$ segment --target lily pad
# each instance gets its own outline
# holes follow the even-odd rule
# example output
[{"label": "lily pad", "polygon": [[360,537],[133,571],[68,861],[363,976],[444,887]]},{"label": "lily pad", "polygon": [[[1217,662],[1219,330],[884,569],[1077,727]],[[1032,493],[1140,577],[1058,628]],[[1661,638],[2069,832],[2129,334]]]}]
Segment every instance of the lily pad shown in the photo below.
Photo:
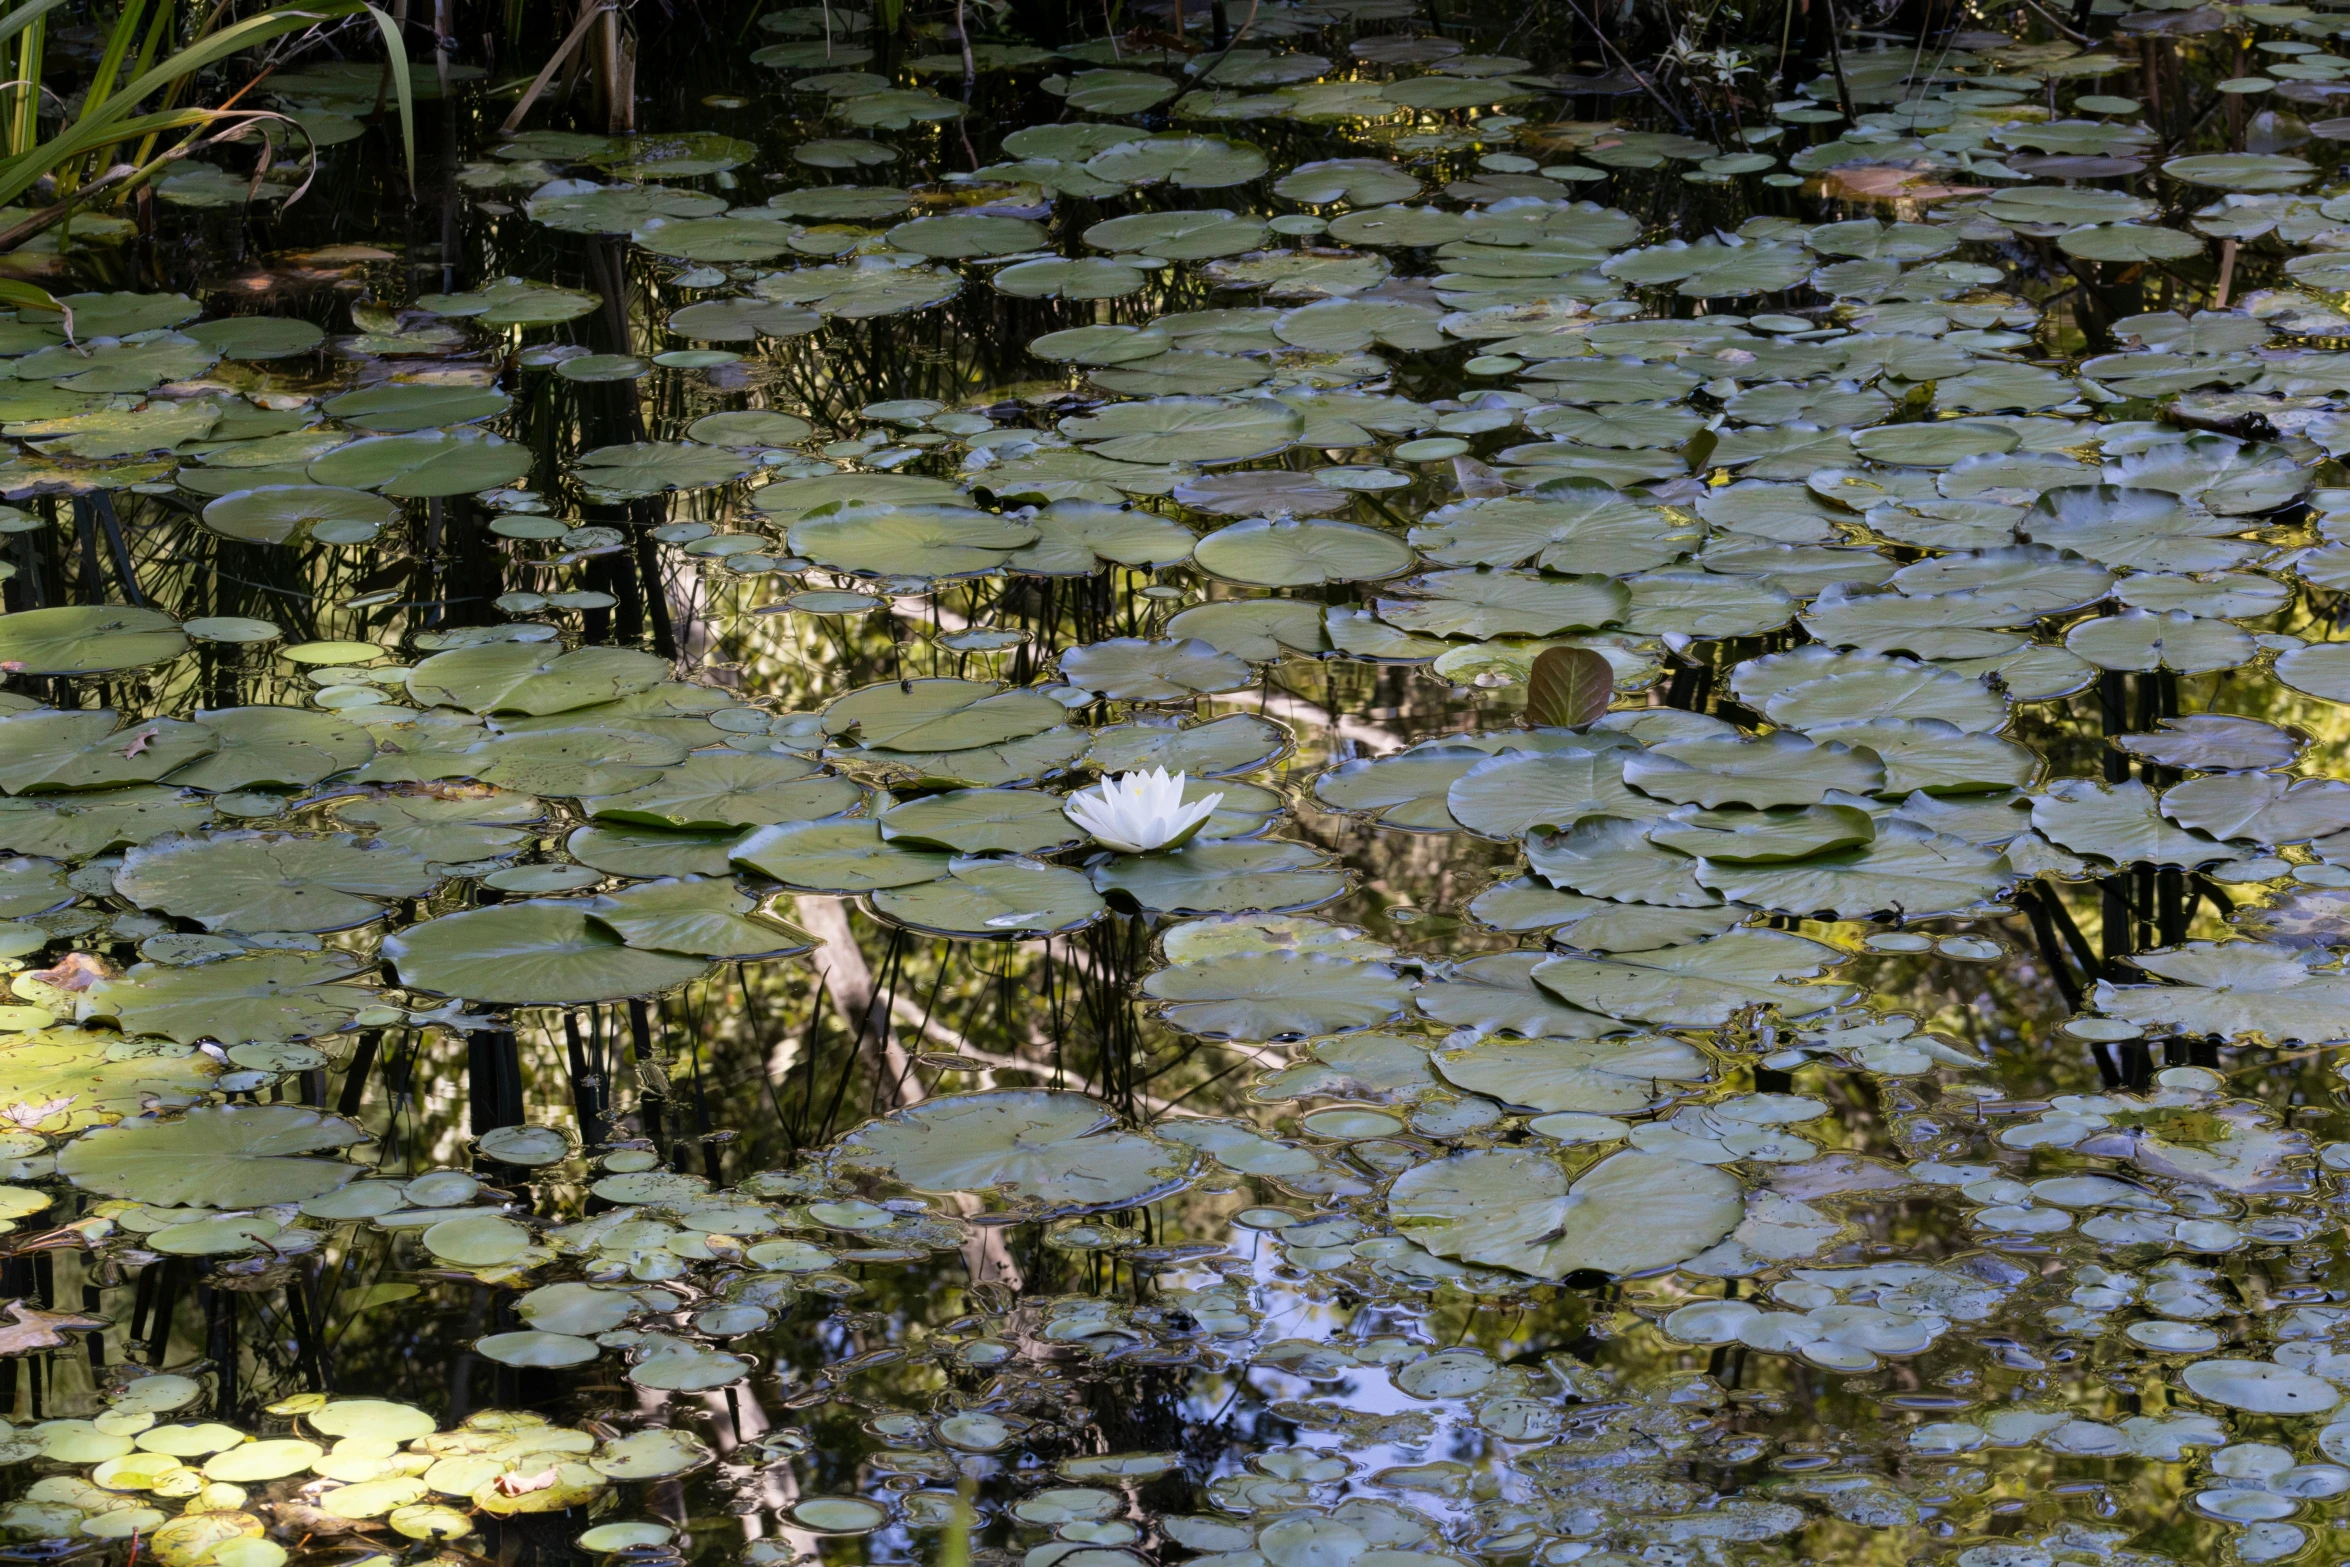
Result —
[{"label": "lily pad", "polygon": [[317,543],[341,546],[364,544],[401,519],[401,509],[391,501],[364,490],[321,485],[266,485],[232,492],[209,502],[202,513],[204,525],[223,536],[251,543],[277,545]]},{"label": "lily pad", "polygon": [[1613,1274],[1641,1272],[1687,1260],[1729,1235],[1745,1214],[1737,1179],[1707,1166],[1633,1151],[1612,1155],[1573,1181],[1557,1159],[1543,1152],[1513,1149],[1467,1152],[1413,1168],[1397,1178],[1386,1199],[1390,1217],[1413,1241],[1440,1255],[1553,1280],[1585,1268]]},{"label": "lily pad", "polygon": [[187,640],[175,618],[154,609],[113,606],[74,606],[25,610],[0,617],[0,662],[17,672],[35,675],[80,675],[108,673],[141,668],[176,657],[187,648]]},{"label": "lily pad", "polygon": [[1028,939],[1072,932],[1096,922],[1107,908],[1081,872],[1019,859],[958,858],[948,865],[946,877],[916,885],[874,891],[869,900],[875,913],[911,929],[962,938]]},{"label": "lily pad", "polygon": [[443,916],[388,935],[382,947],[404,986],[485,1004],[570,1005],[647,996],[680,986],[705,974],[708,965],[700,959],[627,946],[582,903],[553,900],[527,900]]},{"label": "lily pad", "polygon": [[828,1157],[834,1167],[877,1174],[915,1190],[940,1193],[967,1192],[992,1197],[1026,1217],[1112,1211],[1159,1199],[1188,1183],[1194,1162],[1191,1155],[1143,1134],[1120,1129],[1107,1109],[1079,1094],[1024,1088],[946,1097],[894,1112],[838,1139]]},{"label": "lily pad", "polygon": [[1143,856],[1121,856],[1093,869],[1093,885],[1103,894],[1120,894],[1153,913],[1220,913],[1252,910],[1297,911],[1320,906],[1344,895],[1352,887],[1347,874],[1301,843],[1198,840],[1174,852]]},{"label": "lily pad", "polygon": [[361,1165],[312,1155],[368,1141],[371,1135],[356,1123],[299,1105],[197,1106],[170,1120],[139,1120],[85,1132],[59,1152],[58,1173],[84,1189],[157,1206],[193,1206],[215,1209],[246,1208],[301,1201],[342,1187],[362,1173]]},{"label": "lily pad", "polygon": [[442,878],[419,856],[389,845],[364,842],[348,835],[236,831],[158,840],[129,851],[115,877],[115,889],[143,906],[198,921],[209,931],[333,931],[371,922],[388,912],[383,900],[424,897]]}]

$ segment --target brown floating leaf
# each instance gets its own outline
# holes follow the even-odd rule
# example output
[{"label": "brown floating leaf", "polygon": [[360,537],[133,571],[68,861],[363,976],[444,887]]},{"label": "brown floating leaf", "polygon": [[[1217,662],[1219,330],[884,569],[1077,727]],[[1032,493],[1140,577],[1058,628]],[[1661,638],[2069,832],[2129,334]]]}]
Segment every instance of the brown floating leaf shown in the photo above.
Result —
[{"label": "brown floating leaf", "polygon": [[23,1299],[6,1302],[5,1310],[14,1321],[0,1325],[0,1356],[13,1356],[65,1346],[65,1333],[100,1330],[109,1325],[108,1319],[67,1312],[52,1312],[39,1310]]},{"label": "brown floating leaf", "polygon": [[1602,655],[1584,648],[1556,647],[1541,652],[1531,666],[1528,700],[1522,722],[1528,727],[1582,727],[1606,713],[1614,690],[1612,667]]},{"label": "brown floating leaf", "polygon": [[1926,202],[1990,193],[1992,187],[1946,184],[1934,181],[1919,171],[1885,164],[1829,171],[1813,183],[1815,192],[1824,198],[1858,201],[1892,201]]},{"label": "brown floating leaf", "polygon": [[103,981],[118,977],[118,970],[102,956],[80,952],[69,952],[52,968],[32,972],[27,978],[66,992],[84,991]]}]

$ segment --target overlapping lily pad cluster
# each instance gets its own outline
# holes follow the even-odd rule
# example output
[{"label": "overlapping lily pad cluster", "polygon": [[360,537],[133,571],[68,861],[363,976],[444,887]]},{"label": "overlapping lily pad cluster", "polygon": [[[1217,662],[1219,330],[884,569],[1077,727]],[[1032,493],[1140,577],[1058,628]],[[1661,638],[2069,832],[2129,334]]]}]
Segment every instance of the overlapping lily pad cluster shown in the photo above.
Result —
[{"label": "overlapping lily pad cluster", "polygon": [[[76,503],[93,573],[100,529],[320,568],[479,528],[518,574],[492,625],[380,619],[290,645],[270,620],[148,607],[123,544],[124,605],[28,600],[0,621],[0,930],[0,1244],[85,1253],[94,1300],[134,1275],[152,1359],[169,1347],[172,1280],[287,1300],[361,1251],[480,1303],[464,1342],[534,1399],[563,1371],[636,1402],[574,1421],[311,1391],[232,1419],[236,1365],[111,1365],[76,1407],[15,1406],[0,1535],[136,1544],[173,1567],[275,1567],[315,1538],[459,1542],[516,1513],[572,1513],[581,1551],[670,1561],[688,1520],[587,1522],[684,1476],[758,1527],[743,1559],[783,1567],[830,1536],[921,1559],[1121,1567],[1173,1547],[1235,1567],[1766,1562],[1886,1531],[1958,1567],[2157,1562],[2125,1507],[2005,1526],[2000,1453],[2129,1463],[2246,1562],[2316,1551],[2320,1503],[2350,1491],[2350,1338],[2330,1209],[2350,1144],[2262,1076],[2350,1038],[2350,784],[2328,776],[2350,678],[2337,596],[2350,586],[2349,215],[2311,126],[2269,111],[2218,152],[2112,87],[2140,57],[1972,31],[1937,49],[1845,49],[1797,94],[1715,134],[1546,116],[1601,81],[1416,33],[1393,0],[1254,5],[1234,47],[976,42],[898,60],[859,12],[775,10],[751,58],[797,139],[522,130],[465,150],[463,199],[554,244],[639,252],[644,300],[493,271],[469,290],[361,301],[335,327],[93,287],[0,324],[1,528],[35,535]],[[564,1119],[585,1072],[576,1008],[752,990],[719,966],[802,958],[886,1061],[885,1113],[729,1186],[619,1123],[589,1147]],[[1181,1078],[1073,1081],[1061,1054],[944,1058],[1015,1084],[941,1093],[888,1030],[965,1037],[892,1011],[830,899],[916,948],[1078,967]],[[380,1030],[567,1037],[572,1083],[530,1082],[528,1118],[418,1158],[325,1106],[328,1074],[366,1076]],[[973,330],[1018,317],[1025,359],[974,397],[840,397],[825,360],[881,317]],[[2349,71],[2328,14],[2262,6],[2123,14],[2147,53],[2227,27],[2262,64],[2219,87],[2320,102]],[[618,563],[777,670],[786,627],[838,629],[843,667],[747,681],[604,639]],[[1179,846],[1102,845],[1065,803],[1095,780],[1159,768],[1207,820]],[[381,73],[356,64],[277,73],[270,89],[321,148],[358,138]],[[638,439],[567,447],[540,414],[578,386],[661,389]],[[1965,999],[2029,968],[2064,998],[2050,1025],[1968,1027]],[[0,1348],[50,1357],[107,1322],[16,1300]],[[956,1276],[957,1313],[935,1326],[858,1310],[884,1281]],[[1857,1431],[1773,1427],[1782,1389],[1870,1403]],[[193,164],[159,193],[196,209],[289,190]],[[858,627],[921,615],[931,640],[852,676]],[[1186,1389],[1174,1431],[1103,1414],[1153,1376]],[[861,1470],[771,1409],[855,1412]],[[2104,1067],[2026,1100],[2021,1045]],[[248,706],[196,701],[192,663],[270,686]],[[1053,107],[1052,122],[989,128],[989,85]],[[1018,1290],[1040,1264],[1139,1287]],[[1444,1328],[1473,1299],[1549,1325]],[[940,126],[972,134],[953,174],[931,156]],[[1732,216],[1677,225],[1659,190]],[[1543,695],[1569,668],[1588,711]]]}]

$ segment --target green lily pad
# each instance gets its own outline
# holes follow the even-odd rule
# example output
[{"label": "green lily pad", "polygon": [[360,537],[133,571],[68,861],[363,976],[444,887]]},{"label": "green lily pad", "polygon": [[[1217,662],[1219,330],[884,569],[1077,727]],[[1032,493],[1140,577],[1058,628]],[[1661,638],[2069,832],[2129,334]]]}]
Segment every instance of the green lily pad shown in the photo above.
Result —
[{"label": "green lily pad", "polygon": [[794,522],[787,536],[792,550],[837,570],[867,575],[940,579],[984,574],[1002,567],[1011,551],[1036,541],[1036,530],[1011,519],[964,507],[874,504],[846,506]]},{"label": "green lily pad", "polygon": [[116,890],[141,905],[200,922],[210,931],[332,931],[366,923],[387,913],[383,899],[421,898],[442,879],[421,857],[389,845],[363,842],[349,835],[232,831],[156,841],[130,850],[115,877]]},{"label": "green lily pad", "polygon": [[315,543],[343,546],[364,544],[403,517],[400,506],[366,490],[307,484],[284,484],[233,491],[207,503],[202,515],[205,526],[227,537],[255,544],[284,545]]},{"label": "green lily pad", "polygon": [[433,654],[409,671],[406,688],[418,699],[482,713],[513,712],[536,715],[564,713],[648,689],[667,678],[670,666],[655,656],[624,648],[592,647],[566,652],[550,644],[496,643]]},{"label": "green lily pad", "polygon": [[1667,1083],[1703,1083],[1712,1073],[1705,1056],[1690,1045],[1663,1035],[1599,1040],[1540,1038],[1516,1041],[1492,1037],[1464,1047],[1437,1050],[1431,1058],[1436,1069],[1448,1082],[1502,1102],[1552,1113],[1632,1114],[1656,1107]]},{"label": "green lily pad", "polygon": [[1641,503],[1595,480],[1566,480],[1546,485],[1535,495],[1466,501],[1435,510],[1410,535],[1410,541],[1433,560],[1454,565],[1508,566],[1533,561],[1547,570],[1577,570],[1617,575],[1664,566],[1702,541],[1702,529],[1683,515]]},{"label": "green lily pad", "polygon": [[370,437],[348,443],[310,463],[309,476],[319,485],[371,490],[402,498],[446,497],[511,484],[531,472],[531,450],[469,427],[451,431]]},{"label": "green lily pad", "polygon": [[1377,614],[1388,624],[1404,631],[1444,637],[1464,636],[1484,640],[1506,635],[1549,636],[1568,629],[1589,629],[1611,624],[1623,616],[1629,598],[1624,587],[1604,577],[1545,577],[1532,572],[1475,570],[1431,572],[1401,585],[1415,597],[1376,600]]},{"label": "green lily pad", "polygon": [[1017,263],[997,271],[991,279],[996,289],[1019,298],[1085,300],[1116,298],[1142,290],[1148,279],[1143,270],[1120,261],[1095,258],[1066,259],[1052,258]]},{"label": "green lily pad", "polygon": [[0,797],[0,850],[63,859],[81,859],[115,848],[145,842],[174,833],[194,831],[210,820],[213,805],[202,797],[173,788],[136,784],[71,794]]},{"label": "green lily pad", "polygon": [[380,433],[409,433],[432,428],[472,423],[501,414],[512,400],[496,388],[426,383],[391,383],[330,398],[320,407],[328,416]]},{"label": "green lily pad", "polygon": [[833,112],[846,123],[868,129],[905,130],[917,124],[929,124],[959,118],[966,112],[963,104],[923,91],[893,90],[858,95],[838,100]]},{"label": "green lily pad", "polygon": [[2203,253],[2208,243],[2197,236],[2172,229],[2148,225],[2125,223],[2106,225],[2087,225],[2067,231],[2058,238],[2059,249],[2086,260],[2123,264],[2178,260]]},{"label": "green lily pad", "polygon": [[918,1191],[982,1193],[1026,1216],[1109,1211],[1156,1200],[1186,1185],[1196,1161],[1190,1154],[1141,1133],[1120,1129],[1104,1107],[1081,1095],[1053,1090],[1019,1089],[941,1097],[892,1113],[837,1140],[827,1156],[833,1168],[870,1172]]},{"label": "green lily pad", "polygon": [[1073,870],[1016,859],[958,858],[949,863],[946,876],[923,884],[877,890],[868,896],[874,913],[915,930],[961,938],[1029,939],[1072,932],[1090,925],[1106,914],[1106,906],[1083,874]]},{"label": "green lily pad", "polygon": [[741,452],[689,442],[634,442],[590,449],[578,457],[573,471],[599,500],[645,499],[665,492],[699,490],[734,482],[756,471],[757,463]]},{"label": "green lily pad", "polygon": [[1387,1211],[1404,1235],[1441,1256],[1554,1280],[1581,1269],[1623,1275],[1663,1268],[1698,1255],[1730,1234],[1746,1212],[1739,1181],[1723,1171],[1677,1159],[1631,1151],[1611,1155],[1573,1180],[1555,1157],[1533,1149],[1496,1149],[1464,1152],[1407,1170],[1390,1188]]},{"label": "green lily pad", "polygon": [[172,719],[151,719],[118,729],[114,711],[102,709],[69,712],[37,709],[0,715],[0,789],[11,795],[66,790],[103,789],[122,784],[154,781],[218,748],[218,737],[202,726]]},{"label": "green lily pad", "polygon": [[1106,564],[1156,569],[1189,559],[1196,541],[1192,533],[1178,523],[1149,512],[1083,500],[1063,500],[1050,503],[1027,521],[1036,532],[1036,541],[1017,550],[1004,562],[1008,570],[1052,576],[1088,576]]},{"label": "green lily pad", "polygon": [[597,295],[518,278],[509,277],[477,289],[461,293],[421,295],[416,302],[417,308],[443,316],[477,320],[481,325],[496,327],[523,327],[558,324],[589,314],[602,303]]},{"label": "green lily pad", "polygon": [[788,303],[748,298],[722,298],[694,304],[672,312],[667,319],[668,330],[679,336],[700,341],[740,342],[762,337],[785,339],[811,334],[823,324],[820,315]]},{"label": "green lily pad", "polygon": [[883,812],[878,818],[882,840],[911,847],[967,854],[1038,855],[1072,846],[1084,837],[1063,812],[1060,797],[1040,791],[998,788],[956,790],[906,801]]},{"label": "green lily pad", "polygon": [[1142,113],[1176,95],[1177,84],[1163,77],[1134,70],[1104,69],[1079,72],[1064,82],[1057,78],[1049,80],[1046,88],[1064,97],[1071,107],[1083,112],[1122,116]]},{"label": "green lily pad", "polygon": [[1166,183],[1182,188],[1220,188],[1247,183],[1263,176],[1268,166],[1265,155],[1253,146],[1216,137],[1171,134],[1150,136],[1117,144],[1091,156],[1085,163],[1086,170],[1100,179],[1128,186]]},{"label": "green lily pad", "polygon": [[2298,189],[2316,175],[2316,169],[2303,159],[2280,154],[2222,153],[2173,157],[2162,164],[2163,173],[2181,181],[2235,191],[2274,191]]},{"label": "green lily pad", "polygon": [[1118,893],[1151,912],[1196,914],[1252,911],[1295,912],[1321,906],[1351,891],[1350,877],[1304,844],[1201,839],[1169,853],[1116,857],[1092,870],[1093,886],[1103,894]]},{"label": "green lily pad", "polygon": [[1026,219],[975,213],[952,213],[947,215],[917,218],[889,229],[886,238],[895,249],[936,259],[954,259],[1012,254],[1041,248],[1048,239],[1047,231],[1040,225]]},{"label": "green lily pad", "polygon": [[725,210],[723,199],[700,192],[660,186],[603,185],[588,180],[562,179],[541,186],[524,202],[524,210],[533,220],[560,231],[576,233],[625,234],[656,217],[681,218],[710,216]]},{"label": "green lily pad", "polygon": [[371,1135],[353,1121],[292,1104],[198,1106],[171,1120],[128,1122],[85,1132],[59,1152],[58,1172],[83,1189],[157,1206],[189,1206],[216,1209],[247,1208],[305,1200],[342,1187],[362,1173],[361,1165],[312,1155],[368,1141]]},{"label": "green lily pad", "polygon": [[734,961],[775,958],[807,951],[816,943],[803,932],[750,917],[757,902],[739,891],[730,876],[722,875],[708,878],[692,876],[648,881],[595,899],[588,905],[595,920],[635,948]]},{"label": "green lily pad", "polygon": [[776,411],[754,409],[705,415],[689,426],[686,432],[688,439],[705,445],[749,449],[789,446],[809,436],[813,429],[807,421],[796,416]]},{"label": "green lily pad", "polygon": [[1397,576],[1417,563],[1415,551],[1404,541],[1380,530],[1332,519],[1287,517],[1249,520],[1227,526],[1199,540],[1193,558],[1201,568],[1223,579],[1261,587],[1294,587],[1336,582],[1374,581]]},{"label": "green lily pad", "polygon": [[1146,254],[1168,260],[1200,260],[1252,251],[1264,242],[1268,231],[1262,218],[1238,216],[1226,209],[1131,214],[1095,223],[1083,232],[1084,243],[1104,251]]},{"label": "green lily pad", "polygon": [[175,332],[160,332],[148,337],[95,346],[63,345],[42,349],[14,361],[13,369],[17,379],[49,382],[64,391],[106,394],[141,393],[167,382],[187,380],[207,372],[222,356],[220,349]]},{"label": "green lily pad", "polygon": [[1200,695],[1241,689],[1253,683],[1254,675],[1247,662],[1197,640],[1154,641],[1138,638],[1119,638],[1071,649],[1060,658],[1061,673],[1070,684],[1119,701],[1152,702],[1188,701]]},{"label": "green lily pad", "polygon": [[1289,201],[1318,205],[1344,202],[1359,208],[1409,200],[1420,192],[1420,181],[1407,171],[1381,158],[1343,158],[1302,162],[1275,183],[1273,193]]},{"label": "green lily pad", "polygon": [[1318,952],[1288,951],[1230,953],[1175,963],[1145,976],[1142,987],[1170,1027],[1202,1037],[1259,1040],[1330,1034],[1378,1026],[1396,1018],[1406,1006],[1411,986],[1392,966]]},{"label": "green lily pad", "polygon": [[60,607],[26,610],[0,617],[0,666],[31,675],[80,675],[109,673],[146,667],[176,657],[186,650],[187,641],[174,617],[153,609],[101,605]]},{"label": "green lily pad", "polygon": [[1038,692],[1005,688],[989,682],[952,679],[926,679],[871,685],[837,699],[824,710],[823,727],[828,736],[853,737],[867,748],[906,752],[948,751],[999,744],[1057,727],[1067,715],[1057,702]]},{"label": "green lily pad", "polygon": [[1093,415],[1062,419],[1060,430],[1102,456],[1122,461],[1223,463],[1265,456],[1284,448],[1304,427],[1298,412],[1270,399],[1230,399],[1214,397],[1169,397],[1110,406]]},{"label": "green lily pad", "polygon": [[631,240],[652,254],[704,262],[731,263],[769,261],[790,251],[798,231],[789,222],[761,217],[699,216],[691,217],[651,217],[631,231]]},{"label": "green lily pad", "polygon": [[1221,652],[1253,662],[1274,662],[1290,651],[1313,656],[1328,651],[1322,616],[1312,602],[1283,598],[1222,600],[1192,607],[1171,618],[1166,629],[1173,636],[1200,641]]},{"label": "green lily pad", "polygon": [[1813,740],[1785,730],[1762,736],[1699,737],[1661,742],[1626,758],[1621,778],[1636,791],[1676,804],[1694,804],[1710,809],[1739,805],[1757,809],[1818,804],[1832,791],[1868,795],[1884,786],[1886,767],[1871,751],[1837,742]]},{"label": "green lily pad", "polygon": [[1173,723],[1136,722],[1097,731],[1084,761],[1103,775],[1160,769],[1197,778],[1221,778],[1258,769],[1280,757],[1290,747],[1290,733],[1279,724],[1254,714],[1238,713],[1188,727]]},{"label": "green lily pad", "polygon": [[573,860],[610,875],[638,878],[681,876],[722,876],[730,870],[730,851],[749,836],[740,830],[700,831],[671,831],[625,823],[597,823],[576,829],[565,841],[565,851]]},{"label": "green lily pad", "polygon": [[659,777],[626,792],[589,798],[581,802],[592,818],[660,828],[696,830],[734,829],[824,818],[851,809],[863,799],[863,791],[850,780],[819,774],[815,764],[801,758],[714,752],[695,755],[663,771]]},{"label": "green lily pad", "polygon": [[732,850],[733,861],[772,877],[793,890],[850,896],[931,881],[947,873],[951,857],[885,841],[879,822],[851,819],[783,824],[758,829]]},{"label": "green lily pad", "polygon": [[1600,958],[1560,957],[1541,963],[1533,970],[1537,984],[1571,1005],[1618,1018],[1677,1027],[1714,1027],[1745,1006],[1777,1007],[1792,1019],[1843,1004],[1855,994],[1851,987],[1802,983],[1844,959],[1844,954],[1822,944],[1778,931],[1734,931],[1690,945]]},{"label": "green lily pad", "polygon": [[1779,912],[1814,916],[1833,911],[1836,918],[1866,918],[1890,911],[1903,917],[1928,918],[1965,912],[1996,897],[2014,878],[2002,855],[1897,818],[1879,824],[1873,842],[1786,864],[1703,860],[1697,874],[1701,882],[1738,901]]},{"label": "green lily pad", "polygon": [[631,947],[594,918],[591,904],[558,900],[528,900],[442,916],[386,936],[382,950],[406,987],[484,1004],[571,1005],[653,995],[685,984],[707,972],[702,959]]}]

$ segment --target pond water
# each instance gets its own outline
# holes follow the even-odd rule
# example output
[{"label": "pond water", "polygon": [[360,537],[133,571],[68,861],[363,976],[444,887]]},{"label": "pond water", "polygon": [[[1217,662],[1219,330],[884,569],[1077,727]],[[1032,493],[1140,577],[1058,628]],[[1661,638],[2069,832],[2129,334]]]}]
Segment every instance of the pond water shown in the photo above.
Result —
[{"label": "pond water", "polygon": [[1151,13],[1032,7],[416,13],[405,73],[380,63],[398,18],[330,4],[179,82],[175,103],[242,104],[114,196],[67,208],[131,142],[77,160],[43,139],[164,98],[118,66],[143,13],[0,6],[15,74],[55,90],[9,123],[0,528],[0,1560],[255,1567],[301,1562],[935,1562],[951,1567],[2334,1563],[2350,1456],[2342,1057],[2350,1032],[2350,641],[2350,193],[2335,195],[2350,12],[2178,3],[1694,16],[1256,0]]}]

